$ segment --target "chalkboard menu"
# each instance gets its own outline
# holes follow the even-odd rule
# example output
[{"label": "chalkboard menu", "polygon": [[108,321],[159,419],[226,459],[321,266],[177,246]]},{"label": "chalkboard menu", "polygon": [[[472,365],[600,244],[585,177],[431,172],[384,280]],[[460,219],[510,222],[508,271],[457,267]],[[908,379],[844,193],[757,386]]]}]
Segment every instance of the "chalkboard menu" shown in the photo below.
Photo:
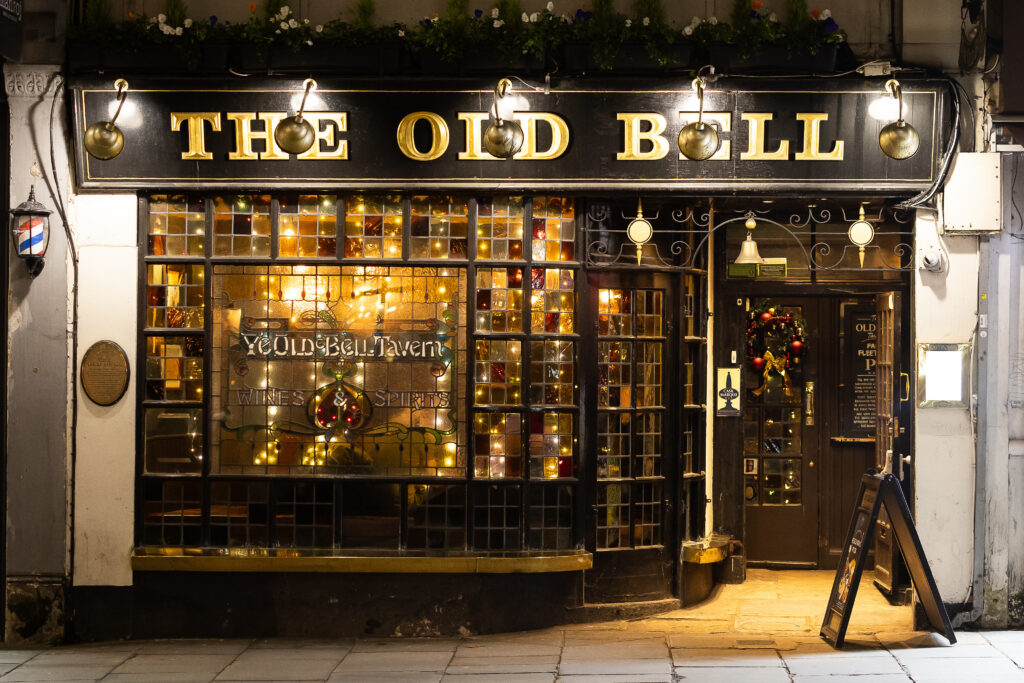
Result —
[{"label": "chalkboard menu", "polygon": [[932,628],[946,637],[952,645],[957,640],[941,599],[899,482],[892,474],[878,475],[864,474],[857,503],[836,574],[820,632],[823,638],[837,648],[842,647],[854,602],[880,509],[884,505],[892,527],[893,534],[908,568],[921,605]]},{"label": "chalkboard menu", "polygon": [[840,403],[843,407],[842,420],[843,435],[854,437],[871,437],[875,435],[877,410],[876,403],[876,314],[873,306],[847,308],[844,313],[845,362],[844,373],[845,395]]}]

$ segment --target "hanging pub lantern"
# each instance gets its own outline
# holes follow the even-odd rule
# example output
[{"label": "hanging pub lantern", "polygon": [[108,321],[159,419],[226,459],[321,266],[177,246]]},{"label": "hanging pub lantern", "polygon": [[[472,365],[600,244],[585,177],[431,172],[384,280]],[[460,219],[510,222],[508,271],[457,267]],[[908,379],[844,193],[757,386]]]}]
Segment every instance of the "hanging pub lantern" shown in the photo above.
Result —
[{"label": "hanging pub lantern", "polygon": [[913,126],[904,120],[902,88],[896,79],[891,79],[886,82],[885,86],[890,96],[898,102],[898,116],[897,121],[890,123],[883,128],[879,135],[879,145],[884,154],[893,159],[902,160],[910,158],[917,152],[920,142],[919,134]]},{"label": "hanging pub lantern", "polygon": [[43,258],[48,244],[49,234],[49,216],[51,212],[34,198],[34,185],[30,190],[29,198],[11,211],[11,232],[15,250],[18,257],[24,259],[30,274],[33,278],[41,272],[43,265]]},{"label": "hanging pub lantern", "polygon": [[310,92],[318,87],[315,80],[309,77],[303,82],[304,90],[301,102],[296,115],[285,118],[277,126],[274,133],[274,138],[278,146],[287,153],[297,155],[302,154],[309,150],[315,142],[316,134],[311,124],[303,116],[307,99]]},{"label": "hanging pub lantern", "polygon": [[524,140],[524,133],[519,122],[513,119],[503,119],[499,107],[499,103],[508,93],[512,84],[508,78],[501,78],[495,88],[493,103],[493,116],[484,133],[484,145],[489,154],[500,159],[510,159],[521,150]]},{"label": "hanging pub lantern", "polygon": [[124,134],[116,124],[127,97],[129,85],[125,79],[121,78],[114,81],[117,92],[116,100],[118,103],[116,111],[110,121],[99,121],[92,124],[85,130],[83,144],[88,153],[98,159],[103,160],[113,159],[120,154],[124,146]]}]

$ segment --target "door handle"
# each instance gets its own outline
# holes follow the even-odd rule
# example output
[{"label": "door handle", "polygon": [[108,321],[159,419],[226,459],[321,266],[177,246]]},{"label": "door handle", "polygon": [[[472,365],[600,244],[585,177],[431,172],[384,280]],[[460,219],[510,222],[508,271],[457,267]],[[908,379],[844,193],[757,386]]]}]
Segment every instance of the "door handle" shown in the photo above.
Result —
[{"label": "door handle", "polygon": [[805,404],[805,418],[804,422],[806,426],[812,426],[815,424],[814,419],[814,405],[815,381],[807,381],[804,386]]},{"label": "door handle", "polygon": [[910,375],[904,372],[900,372],[900,378],[903,382],[903,387],[899,398],[900,403],[909,401],[910,389]]}]

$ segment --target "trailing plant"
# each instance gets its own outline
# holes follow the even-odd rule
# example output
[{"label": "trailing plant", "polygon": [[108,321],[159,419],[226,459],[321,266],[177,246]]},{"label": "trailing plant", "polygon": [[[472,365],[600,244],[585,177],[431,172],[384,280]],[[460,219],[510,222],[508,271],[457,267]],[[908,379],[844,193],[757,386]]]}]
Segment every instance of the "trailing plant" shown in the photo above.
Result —
[{"label": "trailing plant", "polygon": [[676,33],[670,26],[667,18],[663,0],[634,0],[633,7],[633,19],[627,23],[625,40],[632,40],[640,42],[644,45],[649,56],[659,64],[665,65],[673,61],[672,46],[677,38]]}]

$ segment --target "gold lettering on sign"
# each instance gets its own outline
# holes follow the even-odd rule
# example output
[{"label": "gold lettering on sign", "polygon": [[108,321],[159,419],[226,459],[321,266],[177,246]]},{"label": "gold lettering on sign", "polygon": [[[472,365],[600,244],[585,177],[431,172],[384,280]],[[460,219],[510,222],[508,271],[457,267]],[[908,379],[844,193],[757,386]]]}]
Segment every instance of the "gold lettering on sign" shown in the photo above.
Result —
[{"label": "gold lettering on sign", "polygon": [[[449,144],[449,129],[442,117],[432,112],[421,111],[411,113],[405,116],[400,122],[397,129],[397,139],[398,145],[403,154],[412,160],[421,161],[429,161],[439,158],[446,151]],[[419,151],[416,146],[414,136],[415,124],[422,120],[429,124],[431,131],[431,147],[425,152]]]},{"label": "gold lettering on sign", "polygon": [[[624,151],[616,154],[617,160],[656,160],[664,158],[668,154],[669,148],[668,141],[663,135],[667,125],[667,121],[663,115],[655,113],[619,113],[617,119],[624,122]],[[645,152],[641,151],[641,144],[645,141],[650,142],[652,146],[650,150]],[[650,126],[646,131],[641,131],[641,125],[646,123]]]},{"label": "gold lettering on sign", "polygon": [[766,137],[766,123],[773,119],[773,113],[743,113],[741,116],[742,120],[748,122],[748,151],[741,153],[740,160],[756,160],[760,161],[787,160],[789,155],[789,141],[784,139],[780,141],[778,148],[773,152],[765,151]]},{"label": "gold lettering on sign", "polygon": [[483,149],[483,138],[481,130],[481,124],[489,119],[489,114],[485,112],[458,112],[458,119],[466,123],[466,149],[458,154],[458,160],[500,160]]},{"label": "gold lettering on sign", "polygon": [[[551,160],[560,157],[567,149],[570,138],[569,128],[565,120],[556,114],[545,112],[516,112],[513,117],[520,122],[524,132],[524,142],[521,151],[515,155],[515,159],[540,160]],[[537,122],[543,122],[549,126],[551,137],[551,142],[549,148],[542,152],[537,150]]]},{"label": "gold lettering on sign", "polygon": [[180,130],[183,123],[187,123],[188,151],[181,154],[182,160],[212,160],[214,155],[206,150],[204,122],[209,122],[212,132],[221,132],[221,121],[219,112],[171,112],[171,129],[173,133]]},{"label": "gold lettering on sign", "polygon": [[[732,115],[728,112],[704,112],[702,120],[713,124],[717,123],[720,132],[731,132],[731,125]],[[720,145],[718,151],[707,160],[729,160],[731,152],[731,141],[720,138]],[[691,119],[695,120],[698,112],[694,111],[680,111],[678,115],[681,122],[685,125],[689,123]],[[679,156],[679,160],[689,160],[680,151]]]},{"label": "gold lettering on sign", "polygon": [[828,120],[828,113],[798,113],[796,117],[798,121],[802,121],[804,125],[803,150],[795,155],[795,160],[804,161],[843,161],[844,141],[836,140],[831,152],[824,153],[819,149],[820,143],[820,126],[822,122]]},{"label": "gold lettering on sign", "polygon": [[[288,114],[281,112],[263,112],[258,114],[249,112],[228,112],[225,117],[235,123],[235,149],[227,155],[229,160],[287,160],[290,156],[280,149],[273,137],[273,133],[276,127]],[[266,151],[259,153],[253,151],[253,140],[262,140],[265,145]],[[258,117],[263,123],[264,131],[252,131],[252,124]]]},{"label": "gold lettering on sign", "polygon": [[335,128],[340,133],[347,132],[347,112],[303,112],[303,118],[308,119],[314,130],[316,135],[314,143],[310,149],[298,155],[298,159],[348,159],[348,153],[347,140],[340,139],[335,144]]}]

